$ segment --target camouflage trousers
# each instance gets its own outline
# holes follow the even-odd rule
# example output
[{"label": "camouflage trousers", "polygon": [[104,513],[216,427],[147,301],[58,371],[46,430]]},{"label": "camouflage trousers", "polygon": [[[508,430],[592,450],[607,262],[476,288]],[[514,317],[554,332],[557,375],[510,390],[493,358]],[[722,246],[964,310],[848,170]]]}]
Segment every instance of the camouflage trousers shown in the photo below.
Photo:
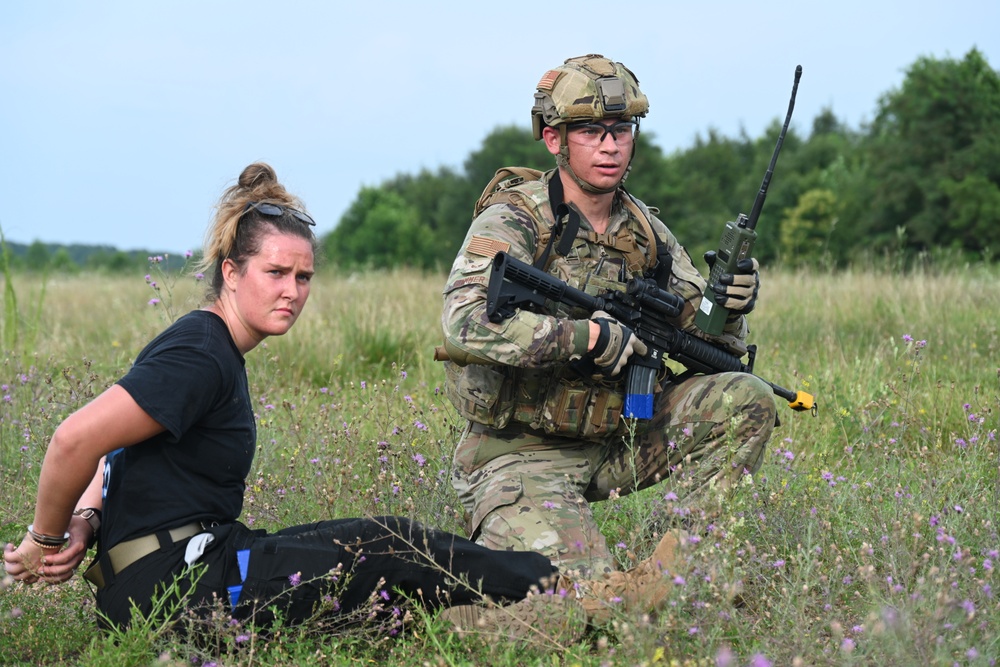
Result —
[{"label": "camouflage trousers", "polygon": [[676,384],[669,384],[656,397],[653,419],[636,423],[633,434],[623,427],[604,440],[580,440],[552,435],[516,423],[500,430],[470,422],[454,453],[453,485],[469,517],[470,538],[489,548],[542,553],[562,569],[575,568],[591,573],[615,570],[615,561],[588,504],[660,484],[690,506],[699,503],[699,496],[714,488],[725,492],[745,475],[755,473],[762,463],[765,446],[775,425],[776,406],[771,387],[755,376],[735,372],[706,376],[695,376]]}]

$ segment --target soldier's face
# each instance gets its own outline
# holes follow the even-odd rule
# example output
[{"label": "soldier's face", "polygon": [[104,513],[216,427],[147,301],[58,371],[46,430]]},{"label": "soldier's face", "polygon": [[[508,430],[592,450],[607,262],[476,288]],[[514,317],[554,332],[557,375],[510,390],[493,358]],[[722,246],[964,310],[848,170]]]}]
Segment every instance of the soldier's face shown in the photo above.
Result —
[{"label": "soldier's face", "polygon": [[[570,128],[567,133],[567,140],[570,167],[578,177],[596,188],[607,189],[616,186],[624,176],[632,150],[632,139],[630,135],[617,138],[611,133],[599,133],[606,135],[598,142],[594,144],[593,129],[581,128]],[[560,138],[558,130],[546,127],[543,133],[547,148],[552,154],[557,155],[560,147]],[[606,120],[598,124],[608,127],[614,125],[615,120]]]}]

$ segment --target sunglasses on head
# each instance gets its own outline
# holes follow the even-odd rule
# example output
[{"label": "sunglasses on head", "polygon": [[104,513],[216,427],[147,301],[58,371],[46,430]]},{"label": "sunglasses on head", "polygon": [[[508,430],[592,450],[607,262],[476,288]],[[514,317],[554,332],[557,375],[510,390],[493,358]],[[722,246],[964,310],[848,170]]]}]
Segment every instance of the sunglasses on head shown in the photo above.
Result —
[{"label": "sunglasses on head", "polygon": [[308,214],[293,208],[265,202],[247,202],[241,217],[245,216],[247,212],[253,209],[263,215],[274,217],[281,217],[288,213],[304,224],[311,226],[315,226],[315,222]]}]

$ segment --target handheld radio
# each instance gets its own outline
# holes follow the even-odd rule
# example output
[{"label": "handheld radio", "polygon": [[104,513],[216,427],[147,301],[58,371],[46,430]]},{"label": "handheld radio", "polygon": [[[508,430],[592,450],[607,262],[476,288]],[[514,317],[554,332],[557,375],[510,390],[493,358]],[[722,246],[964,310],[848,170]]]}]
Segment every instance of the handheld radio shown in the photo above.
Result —
[{"label": "handheld radio", "polygon": [[706,288],[695,321],[697,326],[703,331],[711,335],[721,335],[730,311],[715,302],[716,293],[712,288],[724,273],[736,273],[737,262],[742,259],[750,258],[756,238],[755,228],[762,209],[773,171],[792,115],[797,89],[802,71],[801,65],[796,67],[793,87],[786,117],[770,162],[749,216],[740,213],[735,221],[727,221],[716,255],[715,263],[711,268]]}]

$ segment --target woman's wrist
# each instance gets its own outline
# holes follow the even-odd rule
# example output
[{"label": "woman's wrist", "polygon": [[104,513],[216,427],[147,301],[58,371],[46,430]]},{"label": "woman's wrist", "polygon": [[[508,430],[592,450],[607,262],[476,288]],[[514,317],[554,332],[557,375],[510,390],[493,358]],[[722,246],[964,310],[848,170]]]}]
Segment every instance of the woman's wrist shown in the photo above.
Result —
[{"label": "woman's wrist", "polygon": [[31,542],[42,549],[51,550],[57,550],[62,548],[70,538],[69,532],[65,532],[62,536],[49,535],[35,531],[33,524],[28,526],[27,530],[28,536]]},{"label": "woman's wrist", "polygon": [[100,509],[91,507],[77,509],[73,513],[73,517],[79,517],[86,521],[91,531],[90,537],[87,541],[88,548],[94,544],[99,534],[102,518],[102,513]]}]

